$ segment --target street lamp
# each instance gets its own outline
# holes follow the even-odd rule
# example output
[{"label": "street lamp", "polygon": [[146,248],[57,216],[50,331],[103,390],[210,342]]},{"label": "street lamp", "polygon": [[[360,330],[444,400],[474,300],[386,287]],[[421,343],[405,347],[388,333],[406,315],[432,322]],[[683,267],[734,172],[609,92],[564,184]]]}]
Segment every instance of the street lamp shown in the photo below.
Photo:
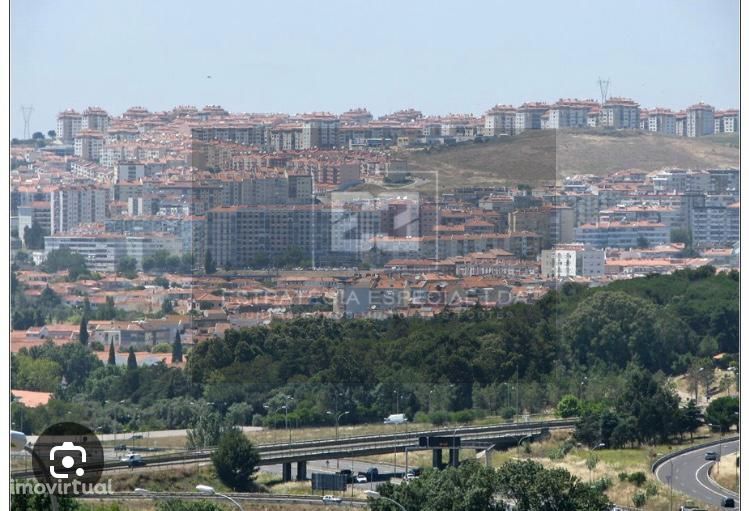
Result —
[{"label": "street lamp", "polygon": [[396,501],[390,498],[383,496],[378,492],[373,490],[365,490],[365,495],[373,499],[382,499],[390,502],[394,504],[399,507],[402,511],[406,511],[405,507]]},{"label": "street lamp", "polygon": [[531,439],[533,436],[533,434],[529,434],[519,439],[519,440],[517,444],[517,453],[519,458],[520,453],[519,449],[521,444],[523,440],[527,439]]},{"label": "street lamp", "polygon": [[[591,459],[593,455],[592,452],[600,448],[606,447],[605,443],[602,442],[597,445],[591,449],[591,455],[590,453]],[[592,478],[592,463],[588,463],[589,475],[589,482],[591,482]]]},{"label": "street lamp", "polygon": [[[33,460],[34,458],[40,467],[44,467],[45,465],[38,455],[28,443],[26,435],[22,432],[14,431],[10,431],[10,448],[12,449],[25,451],[31,454]],[[59,506],[57,496],[53,491],[49,493],[52,511],[59,511]],[[45,472],[44,474],[47,483],[51,486],[52,480],[50,476]]]},{"label": "street lamp", "polygon": [[[279,410],[283,409],[285,413],[285,428],[288,434],[288,443],[291,444],[291,433],[288,426],[288,401],[294,398],[288,395],[284,395],[285,404],[277,408],[274,413],[279,411]],[[266,410],[269,409],[269,405],[267,404],[262,405]]]},{"label": "street lamp", "polygon": [[207,495],[213,495],[221,497],[226,499],[233,503],[240,511],[244,511],[244,510],[240,503],[231,497],[229,496],[215,491],[213,487],[206,485],[197,485],[195,488],[199,493]]},{"label": "street lamp", "polygon": [[[349,413],[349,411],[345,411],[337,415],[333,414],[335,413],[327,410],[326,414],[331,415],[335,415],[335,437],[337,442],[339,438],[339,422],[340,418]],[[337,470],[339,467],[339,457],[338,459],[337,457],[336,462]]]}]

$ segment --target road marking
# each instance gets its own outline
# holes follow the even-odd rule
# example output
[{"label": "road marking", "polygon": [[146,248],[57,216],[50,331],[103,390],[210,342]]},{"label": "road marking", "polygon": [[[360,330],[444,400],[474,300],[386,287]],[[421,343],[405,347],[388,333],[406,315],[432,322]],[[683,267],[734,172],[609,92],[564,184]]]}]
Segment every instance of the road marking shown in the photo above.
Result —
[{"label": "road marking", "polygon": [[695,473],[695,478],[698,483],[704,488],[715,495],[722,498],[726,495],[721,494],[706,485],[699,479],[699,475],[700,471],[704,469],[708,465],[715,463],[712,461],[708,461],[708,462],[700,466]]}]

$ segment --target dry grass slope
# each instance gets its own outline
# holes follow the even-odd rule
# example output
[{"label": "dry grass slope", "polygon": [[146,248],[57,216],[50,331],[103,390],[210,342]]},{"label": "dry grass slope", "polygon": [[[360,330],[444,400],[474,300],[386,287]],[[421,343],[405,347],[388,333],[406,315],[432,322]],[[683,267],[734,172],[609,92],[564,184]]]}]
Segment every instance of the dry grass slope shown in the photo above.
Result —
[{"label": "dry grass slope", "polygon": [[[408,154],[409,168],[414,171],[439,171],[440,188],[447,189],[462,186],[486,186],[490,184],[528,183],[536,185],[552,182],[557,178],[580,173],[603,175],[622,170],[634,169],[652,171],[670,167],[685,168],[739,167],[739,137],[735,135],[716,136],[705,139],[691,139],[636,132],[564,131],[545,131],[527,132],[519,136],[502,138],[488,142],[412,152]],[[430,183],[418,187],[426,192],[434,190],[434,185]],[[425,173],[417,176],[427,178]]]}]

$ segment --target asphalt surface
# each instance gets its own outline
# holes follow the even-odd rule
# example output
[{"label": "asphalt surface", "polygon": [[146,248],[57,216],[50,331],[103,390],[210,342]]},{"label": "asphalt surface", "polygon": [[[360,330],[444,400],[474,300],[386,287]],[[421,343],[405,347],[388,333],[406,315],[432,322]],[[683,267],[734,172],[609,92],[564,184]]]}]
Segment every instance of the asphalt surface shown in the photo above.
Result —
[{"label": "asphalt surface", "polygon": [[[696,501],[719,508],[723,497],[731,497],[735,499],[736,509],[740,508],[740,501],[737,493],[719,486],[709,476],[710,467],[716,462],[705,460],[705,453],[712,451],[724,455],[735,453],[739,448],[739,440],[723,443],[721,447],[714,445],[679,455],[661,464],[656,470],[655,475],[659,480],[668,486],[672,485],[675,494],[679,492]],[[684,503],[678,501],[675,495],[674,506],[675,510]]]}]

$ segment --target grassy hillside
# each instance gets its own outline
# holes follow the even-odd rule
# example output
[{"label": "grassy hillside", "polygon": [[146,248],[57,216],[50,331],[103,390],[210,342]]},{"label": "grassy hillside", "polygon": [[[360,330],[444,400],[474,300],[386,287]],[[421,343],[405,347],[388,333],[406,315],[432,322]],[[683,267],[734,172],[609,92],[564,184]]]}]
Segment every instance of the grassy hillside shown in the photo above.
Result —
[{"label": "grassy hillside", "polygon": [[424,178],[427,182],[419,180],[413,187],[427,192],[434,191],[434,171],[438,172],[440,188],[445,189],[463,186],[515,183],[541,184],[551,182],[562,177],[581,173],[604,174],[629,169],[652,171],[670,167],[689,168],[739,166],[739,137],[735,135],[715,136],[704,139],[691,139],[636,132],[564,131],[545,131],[528,132],[516,137],[506,137],[488,142],[405,153],[415,177]]}]

